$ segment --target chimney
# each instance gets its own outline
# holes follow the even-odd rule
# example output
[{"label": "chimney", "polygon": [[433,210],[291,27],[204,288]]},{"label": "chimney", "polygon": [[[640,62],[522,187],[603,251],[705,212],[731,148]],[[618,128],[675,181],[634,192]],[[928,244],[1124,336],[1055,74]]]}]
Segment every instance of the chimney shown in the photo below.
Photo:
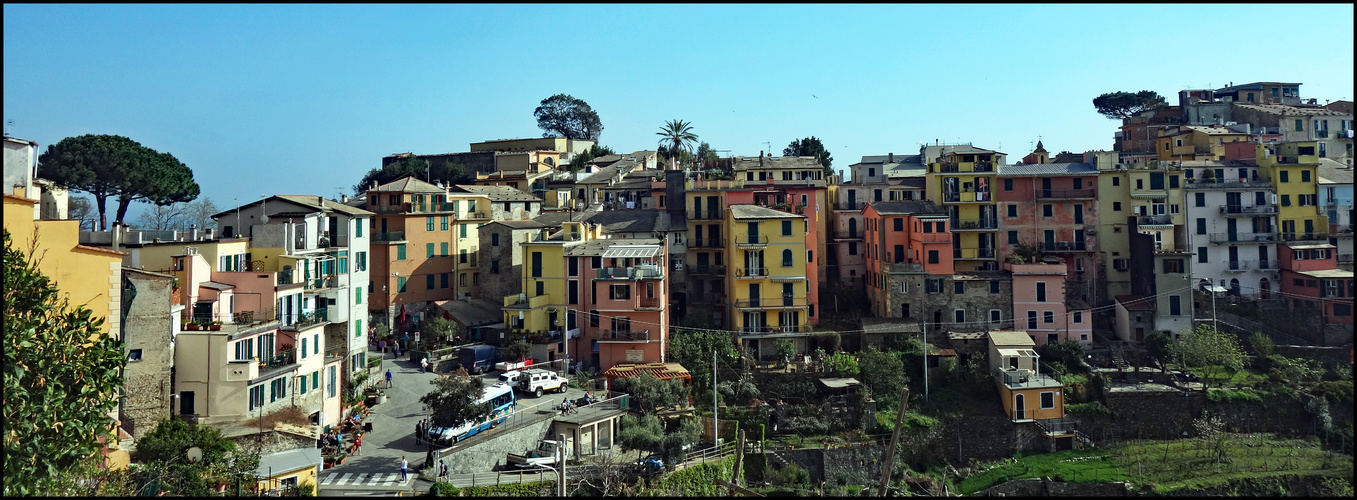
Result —
[{"label": "chimney", "polygon": [[194,241],[198,240],[199,235],[198,230],[196,223],[190,225],[190,241]]},{"label": "chimney", "polygon": [[373,182],[372,180],[372,184],[371,188],[374,189],[379,185],[375,179]]},{"label": "chimney", "polygon": [[893,160],[893,153],[888,153],[888,159],[887,163],[894,163]]},{"label": "chimney", "polygon": [[341,194],[341,200],[340,198],[341,203],[346,203],[350,200],[347,194]]}]

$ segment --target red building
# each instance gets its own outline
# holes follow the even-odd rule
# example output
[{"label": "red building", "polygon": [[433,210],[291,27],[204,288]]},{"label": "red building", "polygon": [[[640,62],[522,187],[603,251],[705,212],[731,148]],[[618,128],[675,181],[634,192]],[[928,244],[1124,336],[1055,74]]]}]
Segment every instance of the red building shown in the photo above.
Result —
[{"label": "red building", "polygon": [[999,256],[1001,261],[1012,255],[1019,244],[1037,247],[1045,257],[1057,257],[1065,264],[1068,278],[1067,285],[1073,297],[1092,302],[1098,255],[1096,232],[1098,222],[1097,203],[1098,170],[1092,163],[1003,164],[998,167],[995,195],[998,204]]},{"label": "red building", "polygon": [[1338,269],[1334,245],[1319,241],[1293,241],[1279,244],[1279,262],[1281,271],[1281,289],[1290,311],[1318,309],[1324,323],[1354,325],[1352,310],[1354,291],[1354,272]]},{"label": "red building", "polygon": [[897,288],[891,285],[901,280],[891,278],[892,274],[907,274],[950,275],[954,273],[950,222],[946,210],[925,201],[871,202],[863,213],[868,296],[878,317],[890,317],[884,313],[896,310],[895,301],[890,292]]}]

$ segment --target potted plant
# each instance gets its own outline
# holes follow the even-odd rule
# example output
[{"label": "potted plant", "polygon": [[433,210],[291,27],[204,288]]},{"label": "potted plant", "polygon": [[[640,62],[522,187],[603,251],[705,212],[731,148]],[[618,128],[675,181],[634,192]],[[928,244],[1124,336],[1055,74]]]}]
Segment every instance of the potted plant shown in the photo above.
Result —
[{"label": "potted plant", "polygon": [[213,331],[220,331],[222,328],[222,322],[218,320],[212,321],[209,325],[208,330]]},{"label": "potted plant", "polygon": [[376,396],[376,400],[377,404],[381,404],[387,402],[387,396],[385,391],[378,391]]},{"label": "potted plant", "polygon": [[200,327],[196,320],[191,320],[185,325],[185,329],[191,331],[199,331]]}]

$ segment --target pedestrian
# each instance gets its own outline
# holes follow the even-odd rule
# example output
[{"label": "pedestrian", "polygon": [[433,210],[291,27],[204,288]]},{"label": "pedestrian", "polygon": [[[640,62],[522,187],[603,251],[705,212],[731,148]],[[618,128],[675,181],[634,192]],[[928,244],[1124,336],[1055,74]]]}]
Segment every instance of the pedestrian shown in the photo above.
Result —
[{"label": "pedestrian", "polygon": [[404,456],[403,456],[401,460],[400,470],[401,472],[401,478],[403,482],[407,479],[408,469],[408,462]]},{"label": "pedestrian", "polygon": [[428,365],[428,361],[427,356],[426,356],[421,359],[421,373],[425,373],[427,370]]},{"label": "pedestrian", "polygon": [[415,433],[417,444],[421,444],[423,439],[423,426],[424,422],[422,420],[417,423],[415,429]]},{"label": "pedestrian", "polygon": [[448,475],[448,470],[444,460],[440,458],[439,461],[439,471],[438,478],[446,478]]},{"label": "pedestrian", "polygon": [[387,387],[390,388],[392,387],[392,381],[393,375],[390,369],[388,369],[385,374],[385,378],[387,383]]},{"label": "pedestrian", "polygon": [[353,450],[353,454],[356,455],[360,454],[360,450],[362,442],[362,434],[358,434],[355,440]]}]

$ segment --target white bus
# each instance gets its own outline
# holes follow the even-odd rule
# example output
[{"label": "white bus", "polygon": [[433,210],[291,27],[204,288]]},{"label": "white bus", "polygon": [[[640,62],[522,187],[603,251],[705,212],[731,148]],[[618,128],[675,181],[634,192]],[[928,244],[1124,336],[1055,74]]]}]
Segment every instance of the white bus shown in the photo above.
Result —
[{"label": "white bus", "polygon": [[477,401],[481,403],[489,402],[491,406],[491,413],[480,422],[468,422],[456,427],[431,427],[426,438],[440,445],[450,445],[475,435],[482,431],[492,428],[505,420],[513,414],[516,402],[512,387],[506,384],[496,384],[484,389],[482,397]]}]

